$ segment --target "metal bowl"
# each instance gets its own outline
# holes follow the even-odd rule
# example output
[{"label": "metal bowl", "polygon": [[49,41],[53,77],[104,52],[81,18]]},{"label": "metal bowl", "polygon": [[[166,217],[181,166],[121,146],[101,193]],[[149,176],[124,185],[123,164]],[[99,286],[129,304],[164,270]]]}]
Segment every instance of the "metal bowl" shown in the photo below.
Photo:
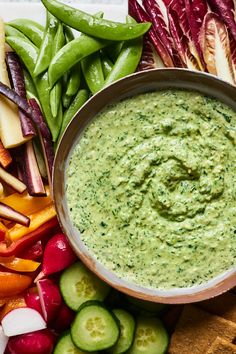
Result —
[{"label": "metal bowl", "polygon": [[54,167],[53,180],[53,193],[58,217],[62,228],[69,239],[72,246],[77,254],[90,270],[97,274],[103,280],[122,292],[141,299],[154,302],[174,304],[194,302],[210,298],[225,292],[236,285],[236,267],[199,286],[167,290],[151,289],[136,285],[119,278],[113,273],[100,264],[81,241],[79,231],[74,228],[70,219],[68,211],[65,190],[65,173],[71,153],[79,137],[85,128],[104,107],[111,103],[127,97],[146,92],[171,88],[181,88],[185,89],[196,90],[204,94],[210,95],[223,102],[232,108],[236,111],[236,88],[233,86],[208,74],[181,69],[158,69],[135,74],[119,81],[104,89],[90,99],[80,110],[69,125],[60,142],[57,150]]}]

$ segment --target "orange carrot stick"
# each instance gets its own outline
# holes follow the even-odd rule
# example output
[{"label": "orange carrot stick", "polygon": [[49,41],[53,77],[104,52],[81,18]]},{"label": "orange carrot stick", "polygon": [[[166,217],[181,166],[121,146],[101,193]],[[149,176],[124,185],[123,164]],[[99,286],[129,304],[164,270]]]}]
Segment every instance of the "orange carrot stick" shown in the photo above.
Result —
[{"label": "orange carrot stick", "polygon": [[1,164],[3,168],[7,168],[11,163],[12,162],[12,158],[9,151],[4,147],[1,141],[0,142],[0,164]]}]

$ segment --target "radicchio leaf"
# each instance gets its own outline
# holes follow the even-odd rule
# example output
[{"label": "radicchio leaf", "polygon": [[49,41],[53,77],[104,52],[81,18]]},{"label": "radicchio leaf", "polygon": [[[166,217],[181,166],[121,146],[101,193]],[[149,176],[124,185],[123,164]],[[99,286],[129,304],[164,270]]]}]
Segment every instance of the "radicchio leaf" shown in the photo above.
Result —
[{"label": "radicchio leaf", "polygon": [[235,41],[236,41],[236,4],[235,0],[209,0],[209,3],[213,11],[217,13],[227,26],[231,33]]},{"label": "radicchio leaf", "polygon": [[234,79],[232,63],[231,59],[230,42],[228,33],[227,29],[225,25],[220,19],[218,15],[210,11],[205,17],[202,28],[200,34],[200,43],[207,69],[210,73],[216,75],[220,78],[233,84],[235,83]]},{"label": "radicchio leaf", "polygon": [[233,70],[234,76],[234,80],[236,83],[236,42],[231,34],[229,34],[230,42],[231,57]]},{"label": "radicchio leaf", "polygon": [[191,36],[190,44],[192,53],[198,61],[198,63],[202,70],[206,71],[206,65],[204,61],[203,55],[199,41],[199,36],[201,27],[204,19],[208,11],[208,7],[206,1],[204,0],[185,0],[185,5],[186,15],[188,20]]},{"label": "radicchio leaf", "polygon": [[192,70],[200,70],[200,67],[195,57],[190,50],[189,45],[189,39],[182,30],[177,12],[170,6],[169,9],[169,18],[170,30],[172,35],[174,39],[175,45],[181,59],[184,64],[184,66]]},{"label": "radicchio leaf", "polygon": [[165,5],[162,0],[143,0],[143,5],[145,9],[149,15],[151,19],[153,26],[158,37],[169,53],[175,63],[176,66],[182,66],[180,59],[175,49],[174,43],[170,33],[169,30],[169,22],[168,17],[165,17],[167,13],[167,9]]},{"label": "radicchio leaf", "polygon": [[[152,26],[149,31],[147,35],[148,35],[150,41],[157,52],[160,56],[163,61],[164,65],[168,67],[173,67],[174,65],[172,58],[169,53],[159,39],[153,27],[154,26]],[[151,20],[149,16],[136,0],[129,0],[129,14],[139,22],[151,22]]]},{"label": "radicchio leaf", "polygon": [[[192,65],[198,70],[204,70],[204,66],[205,67],[202,54],[198,55],[201,51],[198,40],[198,36],[200,28],[200,23],[199,26],[195,22],[199,20],[199,12],[203,13],[204,10],[203,5],[203,0],[199,0],[199,4],[197,4],[197,0],[187,0],[189,1],[181,0],[173,0],[169,2],[169,0],[163,0],[169,3],[168,8],[168,16],[173,18],[171,19],[175,21],[175,26],[177,27],[176,31],[174,30],[172,24],[172,32],[178,32],[180,36],[180,38],[184,36],[185,38],[183,43],[181,43],[185,52],[187,49],[186,58],[191,58],[185,62],[185,66],[189,67],[187,62],[191,61],[190,69]],[[176,44],[180,41],[174,37]],[[180,56],[183,61],[183,55],[180,55]],[[206,13],[204,12],[202,21]],[[177,47],[177,52],[179,49],[179,44]],[[182,36],[180,34],[182,30]],[[180,26],[180,30],[178,29]],[[196,66],[195,61],[197,64]]]},{"label": "radicchio leaf", "polygon": [[151,44],[147,35],[145,35],[143,41],[143,50],[141,59],[138,67],[138,71],[142,71],[147,70],[159,68],[164,68],[165,66],[163,63],[163,62],[158,54]]}]

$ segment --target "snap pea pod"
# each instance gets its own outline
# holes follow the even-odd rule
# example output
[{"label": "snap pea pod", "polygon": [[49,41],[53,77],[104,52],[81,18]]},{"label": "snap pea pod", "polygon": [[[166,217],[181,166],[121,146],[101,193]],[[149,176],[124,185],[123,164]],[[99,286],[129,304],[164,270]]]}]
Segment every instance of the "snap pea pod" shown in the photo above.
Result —
[{"label": "snap pea pod", "polygon": [[41,44],[39,52],[34,71],[34,76],[37,76],[47,70],[53,56],[53,46],[52,44],[54,41],[58,25],[58,20],[48,12],[47,11],[47,16],[46,27],[44,32],[44,36]]},{"label": "snap pea pod", "polygon": [[89,97],[89,93],[88,90],[84,89],[80,89],[82,90],[79,90],[76,96],[73,100],[69,108],[65,111],[64,115],[61,129],[59,138],[59,140],[62,135],[64,131],[72,119],[85,102],[87,101]]},{"label": "snap pea pod", "polygon": [[36,22],[28,19],[17,19],[7,23],[11,26],[17,29],[18,30],[31,40],[33,44],[34,44],[38,47],[40,47],[42,40],[43,40],[44,30],[43,26]]},{"label": "snap pea pod", "polygon": [[[142,52],[142,46],[143,44],[142,37],[140,37],[129,41],[125,41],[122,48],[120,53],[116,61],[112,70],[106,78],[104,86],[106,86],[117,80],[126,76],[133,73],[136,69],[138,65],[141,58]],[[132,17],[128,16],[127,20],[129,23],[135,21]]]},{"label": "snap pea pod", "polygon": [[109,58],[107,58],[107,57],[103,52],[101,58],[102,62],[102,66],[104,77],[105,78],[109,75],[113,68],[113,64]]},{"label": "snap pea pod", "polygon": [[69,27],[65,25],[63,26],[64,30],[65,37],[66,39],[66,43],[68,43],[74,39],[74,35],[70,27]]},{"label": "snap pea pod", "polygon": [[109,41],[93,38],[85,35],[77,38],[73,40],[64,46],[55,56],[52,60],[49,67],[48,71],[49,75],[49,81],[51,88],[63,75],[63,74],[73,67],[77,63],[89,55],[101,49],[110,43]]},{"label": "snap pea pod", "polygon": [[[58,81],[54,86],[51,91],[50,94],[50,103],[52,114],[54,118],[57,116],[59,107],[61,104],[62,89],[62,85],[61,81]],[[55,36],[53,50],[53,56],[64,46],[65,42],[65,37],[63,29],[63,25],[59,22],[57,32]]]},{"label": "snap pea pod", "polygon": [[36,98],[37,100],[37,92],[32,78],[29,73],[26,69],[23,69],[23,72],[25,84],[27,94],[27,98]]},{"label": "snap pea pod", "polygon": [[72,69],[71,69],[67,85],[66,94],[68,96],[73,96],[77,93],[80,86],[81,80],[81,65],[79,61]]},{"label": "snap pea pod", "polygon": [[104,83],[104,77],[102,65],[101,61],[101,57],[99,52],[96,52],[87,57],[83,60],[81,62],[82,71],[87,84],[92,94],[94,94],[100,90],[103,87]]},{"label": "snap pea pod", "polygon": [[124,24],[116,22],[105,20],[94,16],[59,2],[55,0],[42,0],[42,2],[47,9],[49,11],[56,17],[64,23],[73,28],[83,33],[100,38],[115,41],[127,40],[139,37],[148,31],[151,25],[150,23],[130,24]]},{"label": "snap pea pod", "polygon": [[[71,70],[73,70],[73,67],[72,69],[67,71],[63,76],[63,80],[62,78],[63,84],[63,93],[62,100],[63,106],[66,110],[69,106],[71,101],[71,96],[67,96],[67,94],[66,93],[68,88],[69,82],[71,78]],[[70,27],[63,25],[66,42],[67,43],[71,42],[75,37]],[[78,65],[77,63],[76,65]]]},{"label": "snap pea pod", "polygon": [[4,25],[5,29],[5,35],[8,36],[15,36],[23,38],[27,38],[24,34],[17,29],[8,24],[6,24]]},{"label": "snap pea pod", "polygon": [[106,48],[105,47],[105,51],[107,55],[111,60],[114,64],[117,59],[121,51],[122,47],[124,43],[124,41],[119,42],[113,43],[111,45]]},{"label": "snap pea pod", "polygon": [[64,92],[63,98],[62,96],[63,107],[66,109],[69,107],[72,100],[72,96],[67,96]]},{"label": "snap pea pod", "polygon": [[47,123],[52,134],[53,140],[55,142],[60,131],[62,118],[60,115],[58,119],[54,119],[51,112],[50,103],[50,91],[48,81],[48,76],[47,72],[37,77],[33,77],[33,74],[38,55],[39,49],[28,40],[22,38],[14,37],[7,37],[6,40],[7,42],[19,56],[29,72],[32,78],[36,88],[41,106]]}]

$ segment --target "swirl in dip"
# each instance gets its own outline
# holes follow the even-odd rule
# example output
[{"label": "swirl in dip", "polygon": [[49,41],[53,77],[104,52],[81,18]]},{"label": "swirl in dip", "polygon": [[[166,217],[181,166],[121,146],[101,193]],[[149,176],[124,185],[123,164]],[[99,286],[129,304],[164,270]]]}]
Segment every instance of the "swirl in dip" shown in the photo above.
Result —
[{"label": "swirl in dip", "polygon": [[96,117],[80,138],[72,154],[67,170],[67,201],[71,219],[75,227],[80,231],[82,240],[98,261],[121,278],[145,287],[164,289],[189,287],[203,283],[236,265],[236,113],[231,109],[217,100],[195,92],[173,89],[164,91],[148,93],[129,98],[109,106]]}]

